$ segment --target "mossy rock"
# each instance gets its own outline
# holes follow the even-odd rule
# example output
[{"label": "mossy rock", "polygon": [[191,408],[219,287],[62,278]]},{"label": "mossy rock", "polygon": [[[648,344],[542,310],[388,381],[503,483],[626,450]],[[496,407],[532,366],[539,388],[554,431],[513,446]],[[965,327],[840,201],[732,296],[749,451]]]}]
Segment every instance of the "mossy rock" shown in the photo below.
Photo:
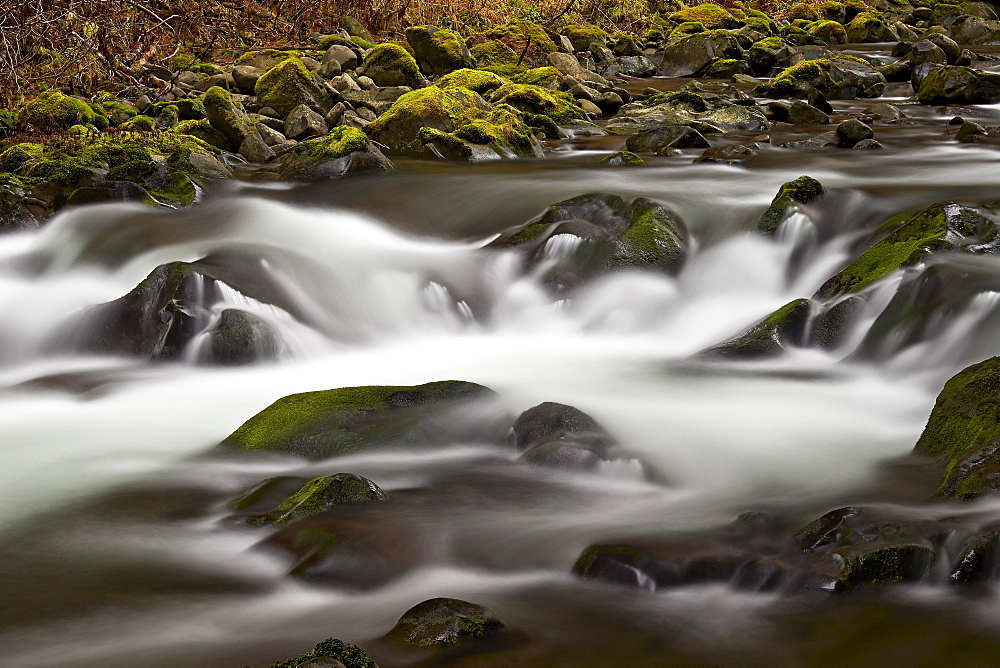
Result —
[{"label": "mossy rock", "polygon": [[709,29],[730,28],[738,28],[743,24],[725,9],[713,3],[704,3],[682,9],[669,15],[669,19],[674,23],[699,22]]},{"label": "mossy rock", "polygon": [[[237,150],[251,133],[255,131],[255,125],[251,120],[241,104],[233,98],[229,92],[219,86],[213,86],[206,91],[204,102],[207,120],[211,127],[223,135],[228,141],[228,150]],[[217,146],[217,142],[208,142]],[[192,131],[184,134],[194,134]]]},{"label": "mossy rock", "polygon": [[807,326],[813,312],[813,303],[807,299],[797,299],[785,305],[754,325],[746,332],[728,341],[712,347],[702,352],[700,356],[708,359],[737,360],[766,359],[778,356],[791,346],[801,346],[805,342]]},{"label": "mossy rock", "polygon": [[286,498],[270,511],[249,519],[248,523],[255,525],[283,525],[302,518],[329,512],[340,508],[384,501],[386,497],[385,493],[372,481],[357,475],[348,473],[339,473],[332,475],[319,477],[307,482],[297,491]]},{"label": "mossy rock", "polygon": [[176,115],[179,120],[194,120],[206,118],[206,111],[204,103],[201,99],[191,99],[186,98],[167,102],[162,102],[154,103],[149,110],[151,116],[160,116],[165,110],[172,110]]},{"label": "mossy rock", "polygon": [[744,55],[744,45],[749,48],[751,41],[745,35],[724,30],[710,30],[686,36],[666,46],[661,55],[657,55],[657,74],[661,76],[674,77],[684,77],[696,75],[717,58],[743,59]]},{"label": "mossy rock", "polygon": [[826,0],[818,5],[817,10],[820,16],[825,19],[835,21],[842,24],[847,20],[847,12],[844,4],[835,0]]},{"label": "mossy rock", "polygon": [[602,158],[600,162],[602,164],[616,167],[625,166],[641,167],[646,166],[646,162],[639,156],[634,153],[627,151],[618,151]]},{"label": "mossy rock", "polygon": [[631,543],[608,542],[591,545],[583,551],[576,561],[572,569],[573,574],[588,579],[594,579],[625,586],[653,591],[673,587],[712,582],[728,582],[734,577],[745,558],[725,545],[690,546],[639,542]]},{"label": "mossy rock", "polygon": [[843,44],[847,42],[847,33],[841,24],[835,21],[829,20],[820,20],[810,24],[806,31],[811,36],[821,40],[827,44]]},{"label": "mossy rock", "polygon": [[705,32],[709,29],[705,25],[697,21],[687,21],[679,24],[669,33],[668,41],[674,42],[689,36]]},{"label": "mossy rock", "polygon": [[[638,198],[630,203],[615,195],[597,193],[577,197],[552,205],[540,216],[526,225],[505,234],[492,243],[491,247],[518,248],[525,252],[529,266],[536,266],[544,262],[549,266],[542,280],[558,291],[573,288],[594,277],[622,269],[647,269],[672,274],[679,271],[685,260],[688,246],[687,231],[682,221],[670,210],[645,198]],[[555,237],[572,240],[565,250],[557,252],[548,246]]]},{"label": "mossy rock", "polygon": [[102,113],[108,118],[110,126],[120,126],[138,114],[138,110],[130,104],[124,103],[112,94],[108,93],[98,93],[95,97],[97,103],[101,109]]},{"label": "mossy rock", "polygon": [[809,204],[819,199],[824,193],[823,186],[819,181],[808,176],[801,176],[794,180],[782,184],[767,210],[759,217],[756,226],[758,230],[766,234],[774,233],[787,216],[788,209],[798,204]]},{"label": "mossy rock", "polygon": [[330,638],[319,643],[308,653],[270,664],[269,668],[296,668],[301,664],[314,660],[328,658],[340,662],[347,668],[379,668],[378,664],[373,660],[358,646],[335,639]]},{"label": "mossy rock", "polygon": [[843,270],[823,284],[817,293],[817,297],[825,300],[845,294],[857,292],[900,269],[922,260],[930,252],[944,250],[973,250],[994,240],[996,228],[993,222],[975,210],[952,203],[939,203],[926,208],[905,222],[884,238],[874,243]]},{"label": "mossy rock", "polygon": [[456,87],[471,90],[482,96],[511,82],[498,75],[488,71],[473,69],[458,69],[442,77],[436,85],[443,89]]},{"label": "mossy rock", "polygon": [[931,70],[919,85],[918,98],[922,104],[992,104],[1000,101],[1000,74],[978,70],[970,67],[952,66],[940,66]]},{"label": "mossy rock", "polygon": [[527,84],[509,83],[492,92],[489,98],[491,102],[507,104],[522,112],[545,115],[557,123],[566,123],[573,119],[584,118],[585,114],[570,95],[559,91],[552,91],[535,85]]},{"label": "mossy rock", "polygon": [[847,41],[853,43],[864,43],[893,42],[898,40],[899,36],[895,30],[884,21],[882,17],[873,12],[863,12],[850,21],[846,27]]},{"label": "mossy rock", "polygon": [[247,66],[254,67],[258,69],[267,70],[288,59],[294,57],[301,55],[298,51],[285,51],[273,49],[252,50],[243,54],[237,59],[235,65],[240,66]]},{"label": "mossy rock", "polygon": [[168,130],[168,132],[195,137],[218,149],[228,151],[235,152],[240,147],[234,144],[227,136],[214,127],[206,120],[189,120],[179,122]]},{"label": "mossy rock", "polygon": [[518,54],[512,49],[501,41],[495,40],[490,40],[475,45],[471,47],[470,52],[479,67],[499,66],[508,65],[516,65],[518,58]]},{"label": "mossy rock", "polygon": [[[251,418],[222,442],[223,447],[247,451],[281,453],[320,459],[383,447],[402,446],[432,446],[446,444],[463,435],[475,442],[490,442],[496,440],[495,425],[478,423],[486,418],[472,419],[475,404],[492,401],[496,394],[481,385],[459,381],[444,381],[417,386],[376,386],[344,388],[293,395],[281,399]],[[468,411],[464,420],[461,411]]]},{"label": "mossy rock", "polygon": [[412,88],[422,88],[426,82],[414,57],[402,47],[396,44],[384,43],[378,45],[367,54],[363,66],[359,69],[360,73],[371,78],[379,87],[398,86],[408,86]]},{"label": "mossy rock", "polygon": [[485,641],[495,638],[506,627],[496,614],[483,606],[452,598],[435,598],[423,602],[408,610],[385,636],[388,641],[405,646],[424,648],[447,647]]},{"label": "mossy rock", "polygon": [[519,56],[514,62],[521,58],[522,52],[524,64],[544,64],[547,54],[558,51],[558,48],[543,26],[526,20],[518,20],[496,26],[478,34],[470,36],[468,42],[474,50],[476,44],[492,41],[501,42]]},{"label": "mossy rock", "polygon": [[783,70],[770,81],[759,84],[752,91],[755,96],[792,99],[807,99],[811,90],[820,91],[827,99],[846,99],[879,97],[884,91],[886,84],[885,77],[866,62],[853,58],[842,56],[837,56],[829,58],[802,61]]},{"label": "mossy rock", "polygon": [[283,117],[302,103],[317,113],[324,114],[330,110],[331,103],[329,95],[314,73],[309,70],[298,57],[291,57],[267,70],[258,80],[255,86],[255,92],[258,104],[262,107],[270,107]]},{"label": "mossy rock", "polygon": [[792,21],[802,19],[809,21],[817,21],[820,17],[816,9],[810,4],[803,2],[797,2],[790,7],[786,16],[787,19]]},{"label": "mossy rock", "polygon": [[280,336],[270,325],[255,315],[236,309],[226,309],[221,312],[219,324],[211,331],[206,362],[213,364],[232,366],[272,361],[278,358],[283,346]]},{"label": "mossy rock", "polygon": [[457,151],[468,143],[487,148],[498,157],[528,156],[537,155],[539,151],[530,129],[515,112],[502,107],[494,108],[475,92],[457,87],[429,87],[404,94],[383,114],[365,128],[366,133],[392,155],[407,155],[415,157],[435,157],[425,144],[432,142],[448,142],[444,135],[451,135],[451,144]]},{"label": "mossy rock", "polygon": [[937,495],[952,499],[969,499],[1000,490],[1000,380],[1000,357],[993,357],[963,370],[948,380],[938,396],[927,423],[914,449],[915,453],[933,456],[947,463],[947,469]]},{"label": "mossy rock", "polygon": [[411,26],[405,29],[406,39],[413,49],[414,56],[421,71],[427,75],[442,76],[456,70],[475,67],[476,62],[461,36],[452,30],[427,25],[423,26]]},{"label": "mossy rock", "polygon": [[73,125],[82,124],[92,124],[95,120],[95,114],[92,108],[86,103],[76,98],[65,95],[54,89],[42,93],[32,100],[26,103],[17,113],[17,123],[20,130],[32,130],[43,132],[67,129]]},{"label": "mossy rock", "polygon": [[591,44],[595,42],[605,45],[609,37],[606,31],[595,25],[570,25],[562,29],[562,33],[571,41],[574,51],[585,51],[589,49]]},{"label": "mossy rock", "polygon": [[510,78],[513,83],[539,86],[548,89],[558,88],[564,75],[557,68],[550,66],[543,67],[533,68],[526,69],[513,74]]},{"label": "mossy rock", "polygon": [[324,137],[303,142],[284,158],[280,172],[284,179],[303,181],[316,181],[331,178],[338,178],[350,173],[387,171],[393,169],[393,165],[371,141],[363,130],[346,126],[336,126]]},{"label": "mossy rock", "polygon": [[155,127],[155,119],[149,116],[143,115],[135,115],[120,126],[124,130],[135,132],[152,132]]}]

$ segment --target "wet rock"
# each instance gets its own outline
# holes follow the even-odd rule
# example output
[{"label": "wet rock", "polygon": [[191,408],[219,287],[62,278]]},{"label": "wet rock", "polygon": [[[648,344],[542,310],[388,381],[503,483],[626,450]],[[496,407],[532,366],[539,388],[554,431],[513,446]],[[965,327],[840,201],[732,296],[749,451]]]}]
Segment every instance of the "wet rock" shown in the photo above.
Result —
[{"label": "wet rock", "polygon": [[387,171],[393,168],[392,164],[370,140],[361,129],[342,125],[332,129],[325,137],[304,142],[297,145],[283,158],[280,174],[284,179],[300,181],[316,181],[341,177],[349,173]]},{"label": "wet rock", "polygon": [[967,15],[962,15],[955,18],[949,28],[950,35],[957,43],[975,45],[988,44],[1000,40],[1000,21],[993,20]]},{"label": "wet rock", "polygon": [[900,37],[893,27],[889,25],[877,14],[873,12],[863,12],[855,17],[846,27],[847,42],[854,43],[896,42]]},{"label": "wet rock", "polygon": [[919,101],[923,104],[992,104],[1000,101],[1000,74],[981,71],[966,67],[950,66],[941,66],[933,69],[920,82],[918,92]]},{"label": "wet rock", "polygon": [[944,51],[938,46],[929,40],[925,39],[912,44],[907,54],[906,58],[912,65],[916,65],[924,63],[946,64],[948,59]]},{"label": "wet rock", "polygon": [[860,141],[873,138],[874,132],[871,127],[855,119],[851,119],[841,123],[837,126],[836,131],[839,146],[843,148],[852,148]]},{"label": "wet rock", "polygon": [[733,339],[702,351],[699,356],[706,359],[731,360],[765,359],[778,356],[791,346],[801,346],[805,341],[807,326],[813,310],[813,303],[807,299],[797,299],[782,307],[753,326],[745,333]]},{"label": "wet rock", "polygon": [[560,72],[588,84],[599,85],[607,85],[607,80],[582,66],[575,56],[569,53],[552,52],[547,55],[548,62]]},{"label": "wet rock", "polygon": [[378,668],[377,664],[359,647],[339,640],[330,638],[317,644],[311,652],[271,664],[268,668],[338,668],[342,665],[346,668]]},{"label": "wet rock", "polygon": [[878,97],[884,92],[886,81],[884,76],[869,65],[854,59],[836,57],[802,61],[782,71],[769,82],[761,83],[753,89],[753,94],[757,96],[790,99],[796,98],[801,99],[807,98],[811,90],[817,90],[829,99],[846,99]]},{"label": "wet rock", "polygon": [[950,379],[939,394],[926,426],[913,452],[935,457],[949,464],[938,493],[941,497],[958,500],[975,498],[1000,489],[1000,412],[1000,394],[995,389],[1000,386],[1000,358],[993,357],[963,370]]},{"label": "wet rock", "polygon": [[423,648],[461,645],[493,639],[501,633],[506,626],[494,612],[483,606],[456,599],[446,598],[436,598],[422,602],[406,612],[386,635],[386,639],[396,644]]},{"label": "wet rock", "polygon": [[737,59],[715,59],[700,72],[699,76],[711,79],[731,79],[738,75],[752,75],[753,71],[745,60]]},{"label": "wet rock", "polygon": [[442,381],[411,387],[387,386],[354,387],[292,395],[280,399],[247,421],[221,443],[223,447],[249,451],[284,453],[315,459],[328,458],[377,448],[398,447],[432,447],[454,442],[495,442],[499,437],[497,419],[490,406],[496,395],[486,387],[461,381]]},{"label": "wet rock", "polygon": [[656,129],[644,131],[629,137],[626,143],[626,149],[630,152],[663,155],[670,155],[672,149],[697,148],[707,148],[711,146],[701,133],[689,127],[681,125],[668,125]]},{"label": "wet rock", "polygon": [[899,108],[894,105],[886,103],[878,103],[866,109],[864,113],[873,115],[884,121],[896,121],[907,117]]},{"label": "wet rock", "polygon": [[[348,473],[340,473],[332,475],[319,477],[305,483],[302,487],[265,513],[251,518],[248,523],[258,525],[283,525],[302,518],[330,512],[341,508],[380,502],[386,499],[385,493],[372,481],[357,475]],[[244,502],[247,495],[243,495]]]},{"label": "wet rock", "polygon": [[657,68],[650,59],[643,55],[634,55],[632,56],[623,56],[616,58],[607,66],[603,69],[603,76],[608,77],[620,76],[635,77],[637,78],[653,76]]},{"label": "wet rock", "polygon": [[283,347],[280,337],[271,326],[256,316],[238,309],[227,309],[222,312],[219,324],[210,334],[210,342],[206,362],[221,365],[242,365],[275,360]]},{"label": "wet rock", "polygon": [[768,37],[753,44],[745,53],[745,58],[755,75],[762,76],[769,74],[774,67],[785,57],[790,53],[789,46],[779,37]]},{"label": "wet rock", "polygon": [[247,135],[239,146],[238,153],[249,162],[261,164],[269,162],[275,158],[275,153],[260,136],[256,128]]},{"label": "wet rock", "polygon": [[594,470],[607,456],[608,450],[614,443],[614,439],[593,418],[574,407],[556,403],[546,402],[526,411],[519,416],[512,427],[510,440],[515,447],[522,452],[521,461],[531,464],[574,470]]},{"label": "wet rock", "polygon": [[492,243],[491,247],[518,248],[525,252],[529,267],[536,267],[544,263],[548,268],[543,280],[557,291],[575,287],[592,278],[612,271],[629,268],[654,270],[672,274],[677,272],[683,264],[688,247],[687,232],[683,222],[671,211],[647,199],[639,198],[630,203],[617,196],[599,193],[580,196],[551,206],[540,216],[523,227],[503,235]]},{"label": "wet rock", "polygon": [[807,103],[800,100],[795,100],[788,109],[788,122],[794,124],[828,124],[831,118],[825,113]]},{"label": "wet rock", "polygon": [[227,91],[219,87],[213,87],[207,91],[204,100],[206,117],[211,127],[224,135],[232,147],[239,147],[254,130],[255,126],[241,104]]},{"label": "wet rock", "polygon": [[970,121],[964,121],[955,136],[956,141],[964,143],[973,143],[977,141],[981,138],[987,136],[987,129],[980,124]]},{"label": "wet rock", "polygon": [[962,47],[953,39],[941,33],[936,32],[925,35],[925,39],[931,42],[940,48],[945,55],[946,59],[949,64],[955,64],[962,51]]},{"label": "wet rock", "polygon": [[292,110],[300,105],[304,105],[322,115],[330,110],[332,102],[326,88],[316,75],[305,66],[301,60],[295,57],[290,57],[266,71],[258,80],[255,86],[255,95],[260,106],[273,108],[281,117],[286,117]]},{"label": "wet rock", "polygon": [[646,166],[645,161],[639,156],[634,153],[627,151],[620,151],[607,156],[600,161],[603,164],[611,166]]},{"label": "wet rock", "polygon": [[743,555],[722,544],[696,545],[681,545],[637,542],[633,544],[619,543],[604,543],[592,545],[584,551],[573,566],[572,572],[579,576],[652,591],[679,586],[709,582],[726,582],[734,577],[744,560]]},{"label": "wet rock", "polygon": [[416,61],[421,71],[427,75],[442,76],[458,69],[475,67],[475,62],[462,37],[452,30],[427,25],[406,27],[405,36],[407,41],[413,49]]},{"label": "wet rock", "polygon": [[697,158],[692,162],[697,163],[713,163],[738,164],[742,159],[758,155],[761,146],[758,142],[746,144],[736,144],[712,147],[706,150]]},{"label": "wet rock", "polygon": [[814,318],[809,335],[809,341],[814,344],[826,350],[834,350],[843,343],[856,317],[862,310],[864,303],[859,297],[853,296],[826,307]]},{"label": "wet rock", "polygon": [[367,54],[363,64],[358,71],[363,75],[371,78],[379,87],[396,86],[406,86],[416,89],[425,86],[426,82],[415,59],[404,49],[398,45],[390,43],[378,44]]},{"label": "wet rock", "polygon": [[[67,206],[88,204],[98,202],[108,202],[147,201],[151,196],[148,190],[140,185],[130,181],[105,181],[100,183],[85,186],[75,189],[66,200]],[[0,214],[0,229],[2,229],[2,214]],[[0,202],[3,198],[3,192],[0,190]]]},{"label": "wet rock", "polygon": [[982,583],[996,580],[1000,574],[1000,532],[992,531],[982,535],[971,536],[965,540],[961,547],[958,555],[950,570],[949,581],[954,584],[967,585]]},{"label": "wet rock", "polygon": [[971,250],[993,240],[996,234],[995,224],[975,210],[950,203],[940,203],[928,207],[905,222],[884,238],[874,243],[844,269],[821,286],[816,297],[824,301],[837,296],[859,291],[899,269],[920,261],[929,252],[940,249],[961,250]]},{"label": "wet rock", "polygon": [[705,32],[686,37],[665,47],[659,61],[657,61],[657,76],[676,77],[691,76],[701,71],[716,58],[725,58],[742,59],[743,51],[736,36],[726,33],[717,33]]},{"label": "wet rock", "polygon": [[809,204],[819,199],[825,193],[822,184],[817,180],[807,176],[801,176],[793,181],[787,182],[782,185],[768,208],[758,219],[756,228],[763,233],[773,233],[786,218],[790,209],[798,204]]},{"label": "wet rock", "polygon": [[328,134],[329,129],[323,117],[305,105],[300,105],[290,111],[284,123],[285,136],[299,141],[315,137],[322,137]]}]

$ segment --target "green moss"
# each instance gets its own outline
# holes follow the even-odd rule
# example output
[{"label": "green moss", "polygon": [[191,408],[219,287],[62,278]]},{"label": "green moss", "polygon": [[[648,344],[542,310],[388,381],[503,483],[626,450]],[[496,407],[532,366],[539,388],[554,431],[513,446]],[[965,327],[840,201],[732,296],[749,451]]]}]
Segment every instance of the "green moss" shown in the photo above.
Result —
[{"label": "green moss", "polygon": [[731,340],[708,349],[701,354],[709,358],[731,360],[763,359],[780,355],[788,345],[800,345],[803,341],[806,327],[812,312],[812,302],[807,299],[797,299],[783,306],[751,327],[743,334]]},{"label": "green moss", "polygon": [[835,0],[826,0],[819,4],[817,10],[820,16],[827,19],[841,21],[845,20],[846,14],[846,9],[844,4]]},{"label": "green moss", "polygon": [[783,184],[767,209],[760,217],[757,222],[757,230],[766,233],[774,232],[784,220],[788,209],[796,203],[808,204],[816,200],[824,194],[823,186],[819,181],[808,176],[801,176],[794,180]]},{"label": "green moss", "polygon": [[356,46],[353,41],[347,38],[344,38],[338,35],[327,35],[322,37],[321,37],[318,43],[318,49],[325,51],[334,45],[340,45],[349,48]]},{"label": "green moss", "polygon": [[777,50],[782,48],[785,46],[786,42],[779,37],[773,36],[758,41],[753,46],[768,50]]},{"label": "green moss", "polygon": [[374,69],[395,71],[399,73],[402,80],[410,82],[411,87],[416,87],[416,82],[423,80],[415,57],[400,45],[391,43],[384,43],[376,46],[366,55],[364,63],[365,72],[367,73]]},{"label": "green moss", "polygon": [[572,43],[577,50],[586,50],[591,42],[596,42],[603,44],[607,42],[608,38],[608,33],[596,25],[569,25],[561,31]]},{"label": "green moss", "polygon": [[206,110],[202,99],[191,99],[185,98],[168,102],[160,102],[153,104],[149,111],[152,116],[159,116],[165,112],[172,111],[177,116],[178,120],[202,119],[206,117]]},{"label": "green moss", "polygon": [[408,42],[412,44],[413,40],[424,38],[428,35],[440,54],[447,63],[447,69],[454,70],[470,66],[466,53],[465,43],[461,36],[455,31],[433,26],[412,26],[405,29],[405,34]]},{"label": "green moss", "polygon": [[476,60],[478,66],[482,67],[504,65],[516,65],[518,58],[518,54],[511,48],[502,42],[495,40],[490,40],[471,47],[470,52]]},{"label": "green moss", "polygon": [[474,91],[480,94],[484,94],[496,89],[510,82],[498,75],[482,70],[460,69],[452,72],[441,78],[437,85],[441,88],[458,87]]},{"label": "green moss", "polygon": [[250,419],[224,440],[222,445],[243,450],[284,452],[314,458],[325,458],[357,451],[368,447],[383,446],[406,441],[410,431],[432,417],[436,408],[449,407],[460,401],[477,399],[493,394],[488,389],[478,385],[456,381],[445,381],[410,387],[388,386],[351,387],[292,395],[280,399]]},{"label": "green moss", "polygon": [[674,42],[689,36],[705,32],[707,29],[705,25],[697,21],[686,21],[674,28],[669,35],[668,40]]},{"label": "green moss", "polygon": [[385,493],[371,481],[356,475],[347,473],[339,473],[312,479],[283,501],[271,511],[247,521],[251,524],[261,525],[265,524],[282,525],[306,517],[327,512],[339,507],[370,503],[385,500]]},{"label": "green moss", "polygon": [[238,150],[238,146],[234,146],[228,137],[210,124],[207,120],[187,120],[179,123],[170,128],[168,132],[195,137],[218,149],[232,151]]},{"label": "green moss", "polygon": [[45,150],[45,146],[37,143],[26,143],[19,143],[9,147],[0,154],[0,172],[9,173],[16,173],[26,164],[42,155]]},{"label": "green moss", "polygon": [[799,19],[803,19],[809,21],[817,21],[820,17],[816,9],[809,4],[802,2],[797,2],[791,6],[786,17],[788,19],[793,21]]},{"label": "green moss", "polygon": [[271,664],[268,668],[296,668],[299,664],[322,657],[328,657],[341,662],[347,668],[380,668],[360,647],[332,638],[318,643],[311,652]]},{"label": "green moss", "polygon": [[361,36],[356,35],[351,37],[351,41],[358,47],[367,51],[377,46],[374,42],[368,40]]},{"label": "green moss", "polygon": [[126,122],[138,114],[135,109],[123,103],[113,95],[108,93],[99,93],[95,97],[103,115],[108,118],[110,126],[119,126]]},{"label": "green moss", "polygon": [[502,41],[517,53],[521,53],[530,38],[531,45],[545,54],[555,52],[558,48],[543,26],[524,20],[518,20],[513,22],[499,25],[476,36],[492,40]]},{"label": "green moss", "polygon": [[110,181],[129,181],[139,183],[143,183],[146,179],[157,171],[154,162],[147,160],[142,160],[138,161],[128,162],[112,166],[105,178]]},{"label": "green moss", "polygon": [[120,126],[124,130],[135,132],[152,132],[155,127],[155,119],[149,116],[143,115],[136,115],[131,118]]},{"label": "green moss", "polygon": [[562,80],[563,76],[559,70],[551,66],[546,66],[524,70],[510,77],[513,83],[526,84],[547,87]]},{"label": "green moss", "polygon": [[48,131],[66,129],[74,125],[81,124],[85,125],[94,123],[96,115],[89,105],[81,100],[63,94],[56,90],[49,90],[39,95],[24,105],[17,114],[18,127],[23,130]]},{"label": "green moss", "polygon": [[649,28],[643,35],[643,39],[646,44],[658,45],[666,40],[667,36],[661,28]]},{"label": "green moss", "polygon": [[828,298],[861,290],[901,268],[920,260],[928,251],[944,248],[957,248],[976,243],[987,243],[995,237],[996,231],[994,224],[975,210],[948,203],[933,205],[922,211],[883,239],[875,243],[844,269],[821,287],[818,295]]},{"label": "green moss", "polygon": [[807,29],[807,33],[812,36],[822,40],[829,44],[841,44],[846,43],[847,39],[846,31],[840,23],[830,20],[819,20],[809,25]]},{"label": "green moss", "polygon": [[560,138],[560,130],[558,125],[550,117],[540,114],[521,113],[522,121],[535,133],[541,132],[548,138],[556,139]]},{"label": "green moss", "polygon": [[630,226],[618,237],[616,252],[610,259],[609,266],[613,268],[638,267],[678,267],[684,261],[684,252],[680,241],[686,236],[686,232],[668,209],[644,198],[637,198],[632,204],[625,215],[631,220]]},{"label": "green moss", "polygon": [[284,51],[273,49],[247,51],[236,60],[236,65],[254,65],[263,68],[271,67],[289,58],[301,55],[299,51]]},{"label": "green moss", "polygon": [[363,152],[369,150],[370,141],[367,135],[361,129],[345,126],[336,126],[325,137],[304,142],[303,146],[307,147],[308,153],[311,157],[327,160],[337,159],[353,152]]},{"label": "green moss", "polygon": [[599,163],[615,166],[646,166],[645,162],[640,156],[628,151],[618,151],[603,158]]},{"label": "green moss", "polygon": [[496,90],[491,96],[492,101],[506,103],[521,111],[549,116],[556,123],[566,122],[576,118],[583,118],[585,114],[568,94],[558,91],[551,91],[534,85],[510,83]]},{"label": "green moss", "polygon": [[254,127],[242,106],[226,89],[217,86],[213,86],[207,90],[204,98],[204,106],[209,127],[222,134],[228,141],[220,145],[217,141],[212,141],[207,137],[217,138],[206,130],[199,134],[195,134],[205,125],[191,125],[185,126],[193,131],[185,133],[198,136],[212,144],[228,150],[238,150],[240,146]]},{"label": "green moss", "polygon": [[326,93],[312,72],[296,57],[290,57],[267,70],[257,81],[254,92],[261,107],[270,107],[284,117],[293,109],[301,104],[316,108],[319,101]]},{"label": "green moss", "polygon": [[727,11],[714,3],[705,3],[685,8],[670,14],[669,19],[675,23],[694,22],[699,22],[708,28],[729,28],[738,27],[740,22]]},{"label": "green moss", "polygon": [[641,102],[645,106],[652,107],[666,104],[674,106],[681,106],[686,107],[694,112],[699,113],[708,111],[708,104],[702,96],[689,91],[674,91],[676,92],[662,93],[653,95]]}]

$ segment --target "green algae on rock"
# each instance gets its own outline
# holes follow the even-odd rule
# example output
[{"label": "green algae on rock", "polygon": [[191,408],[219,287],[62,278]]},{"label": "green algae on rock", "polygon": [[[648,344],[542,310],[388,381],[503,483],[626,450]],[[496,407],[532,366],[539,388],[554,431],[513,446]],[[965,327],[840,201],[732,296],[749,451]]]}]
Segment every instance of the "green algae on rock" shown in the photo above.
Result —
[{"label": "green algae on rock", "polygon": [[497,438],[495,422],[487,414],[478,415],[474,405],[491,402],[496,396],[492,390],[477,384],[460,381],[442,381],[416,386],[377,386],[353,387],[291,395],[280,399],[247,421],[222,442],[222,446],[246,451],[282,453],[318,459],[342,455],[374,448],[396,446],[422,447],[442,445],[451,442],[494,442]]},{"label": "green algae on rock", "polygon": [[259,525],[267,524],[280,525],[287,524],[298,519],[330,511],[340,507],[385,501],[386,495],[374,482],[358,475],[347,473],[339,473],[332,475],[319,477],[309,481],[270,511],[249,519],[247,523]]},{"label": "green algae on rock", "polygon": [[947,469],[937,495],[953,499],[969,499],[1000,490],[1000,366],[1000,357],[993,357],[964,369],[947,381],[937,398],[926,425],[914,449],[915,453],[929,455],[947,462]]},{"label": "green algae on rock", "polygon": [[939,203],[930,206],[909,219],[884,238],[874,243],[857,258],[836,275],[823,284],[817,292],[817,298],[825,300],[849,293],[857,292],[900,269],[919,261],[929,252],[937,250],[973,250],[978,246],[992,242],[996,234],[995,224],[976,210],[951,203]]},{"label": "green algae on rock", "polygon": [[602,158],[600,163],[611,166],[630,166],[639,167],[646,166],[646,162],[639,156],[629,151],[618,151]]},{"label": "green algae on rock", "polygon": [[796,204],[809,204],[820,198],[824,193],[823,185],[817,180],[805,175],[782,185],[768,208],[758,219],[756,226],[759,231],[766,233],[774,233],[787,216],[788,210]]},{"label": "green algae on rock", "polygon": [[751,327],[747,332],[732,339],[703,351],[700,356],[710,359],[731,360],[763,359],[778,356],[790,346],[801,345],[805,342],[807,326],[812,313],[813,301],[806,299],[797,299],[785,305]]}]

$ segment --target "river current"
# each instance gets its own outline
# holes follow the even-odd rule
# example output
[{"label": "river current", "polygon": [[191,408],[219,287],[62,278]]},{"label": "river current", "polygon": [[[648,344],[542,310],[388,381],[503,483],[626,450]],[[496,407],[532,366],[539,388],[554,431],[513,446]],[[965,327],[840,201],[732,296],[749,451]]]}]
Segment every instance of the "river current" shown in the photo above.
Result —
[{"label": "river current", "polygon": [[[916,344],[884,339],[873,356],[857,349],[900,283],[899,275],[878,284],[841,346],[829,352],[806,347],[760,362],[706,362],[694,353],[732,337],[792,299],[809,296],[848,261],[855,242],[897,212],[945,200],[976,206],[997,197],[1000,153],[988,145],[959,145],[947,136],[949,111],[903,105],[917,122],[875,128],[885,152],[768,149],[742,166],[690,164],[696,153],[652,159],[647,169],[596,168],[598,157],[622,146],[622,137],[565,141],[542,160],[462,165],[402,162],[394,173],[302,187],[245,182],[217,187],[186,211],[153,211],[138,205],[98,204],[62,211],[42,229],[0,237],[0,556],[8,576],[0,581],[0,664],[12,666],[266,666],[332,636],[360,644],[385,666],[412,664],[375,643],[407,608],[430,597],[449,596],[488,605],[525,639],[515,665],[659,665],[665,655],[681,664],[810,665],[867,663],[898,645],[930,658],[960,656],[977,637],[996,634],[1000,602],[994,593],[969,600],[930,583],[903,587],[882,595],[816,601],[705,584],[651,593],[578,579],[569,572],[581,550],[602,539],[714,531],[747,510],[777,510],[806,522],[835,507],[862,502],[893,505],[920,517],[1000,515],[996,500],[953,506],[927,504],[912,490],[922,473],[894,463],[911,451],[943,382],[962,367],[1000,352],[1000,255],[935,259],[967,265],[996,282]],[[589,474],[525,467],[506,449],[470,443],[433,451],[378,452],[310,463],[290,458],[216,459],[204,454],[257,411],[287,394],[355,385],[417,383],[458,378],[492,387],[513,415],[546,400],[572,405],[595,417],[630,453]],[[222,305],[251,310],[279,330],[286,345],[278,362],[234,369],[199,366],[197,340],[179,362],[153,363],[73,353],[74,313],[127,293],[159,264],[211,257],[249,282],[266,279],[281,289],[270,305],[228,290]],[[363,475],[406,502],[376,530],[408,534],[413,567],[388,585],[362,592],[311,585],[286,576],[287,561],[256,547],[262,531],[225,521],[225,500],[260,479],[284,473],[311,477],[340,471]],[[529,220],[551,203],[593,191],[647,197],[674,209],[690,230],[693,250],[677,278],[626,271],[591,282],[568,299],[554,299],[536,275],[520,273],[513,253],[484,248],[499,232]],[[781,184],[804,174],[820,180],[830,194],[765,238],[753,226]],[[970,117],[985,125],[1000,122],[1000,108],[982,107]],[[840,113],[862,109],[856,102],[835,103]],[[773,143],[807,135],[794,127]]]}]

